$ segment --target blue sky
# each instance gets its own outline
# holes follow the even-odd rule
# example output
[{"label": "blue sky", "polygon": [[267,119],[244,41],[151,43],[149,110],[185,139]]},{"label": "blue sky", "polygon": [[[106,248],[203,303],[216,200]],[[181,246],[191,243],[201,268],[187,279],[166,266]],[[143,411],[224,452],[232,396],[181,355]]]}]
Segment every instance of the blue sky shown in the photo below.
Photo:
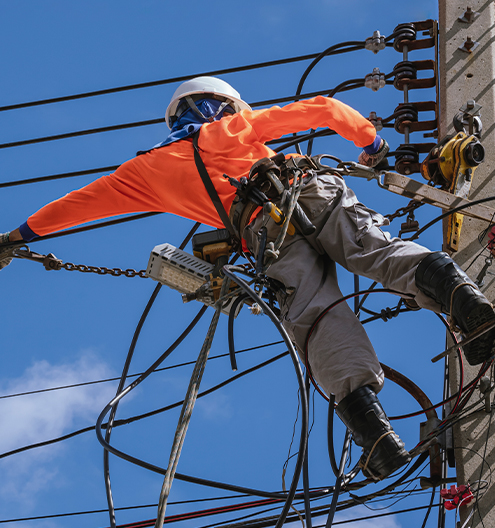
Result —
[{"label": "blue sky", "polygon": [[[388,36],[399,23],[437,18],[437,5],[430,0],[381,2],[308,0],[303,3],[291,0],[241,3],[223,1],[177,3],[153,0],[133,1],[77,2],[21,0],[1,3],[0,106],[320,52],[333,44],[349,40],[364,40],[377,30]],[[137,322],[155,285],[149,280],[106,277],[65,271],[47,272],[37,263],[17,261],[1,272],[2,368],[0,372],[0,395],[4,395],[119,376]],[[296,416],[297,386],[290,360],[286,358],[198,402],[179,465],[179,472],[265,490],[278,490]],[[62,443],[0,460],[0,520],[105,508],[101,450],[93,431]],[[177,84],[0,113],[0,143],[161,117]],[[164,124],[0,150],[0,182],[119,164],[162,140],[168,132]],[[0,400],[0,453],[92,425],[116,389],[116,383],[107,383]],[[192,226],[190,221],[163,215],[133,223],[32,244],[33,251],[53,254],[65,261],[100,266],[143,269],[154,246],[167,241],[178,245]],[[405,315],[388,323],[376,322],[366,326],[380,359],[412,379],[436,402],[442,397],[443,369],[429,360],[443,349],[444,331],[436,316],[423,311]],[[163,288],[142,333],[130,372],[142,372],[172,343],[201,307],[196,303],[183,305],[178,293]],[[43,204],[93,180],[95,175],[0,189],[0,232],[14,229]],[[348,78],[362,78],[376,67],[388,74],[403,56],[389,48],[377,55],[363,50],[323,60],[307,79],[304,91],[328,90]],[[166,465],[178,415],[175,411],[117,429],[112,439],[116,446],[158,465]],[[294,94],[307,62],[225,75],[248,103]],[[192,367],[184,367],[153,375],[122,403],[118,417],[132,416],[182,399]],[[153,504],[158,500],[162,478],[112,457],[112,480],[116,507]],[[310,443],[310,477],[312,487],[334,484],[326,450],[326,404],[317,394]],[[386,118],[402,100],[402,93],[389,86],[375,93],[363,88],[338,95],[366,116],[371,110]],[[268,319],[242,312],[236,323],[236,346],[242,349],[280,340]],[[406,205],[408,200],[380,191],[375,182],[348,181],[367,205],[386,214]],[[107,514],[5,524],[14,527],[109,526]],[[195,359],[211,316],[210,312],[166,363],[170,365]],[[389,416],[418,409],[412,398],[389,382],[381,396]],[[358,150],[340,137],[316,141],[314,153],[332,153],[346,160],[357,160]],[[218,496],[226,493],[175,481],[170,502]],[[227,358],[209,362],[203,383],[205,389],[233,375]],[[282,345],[239,354],[239,370],[244,370],[285,350]],[[381,526],[388,528],[418,526],[423,513],[383,518]],[[419,418],[396,425],[408,447],[414,447],[419,435]],[[117,513],[118,524],[155,517],[155,508]],[[222,320],[211,351],[215,355],[227,352],[226,321]],[[428,494],[393,505],[390,499],[380,502],[379,507],[391,510],[428,503]],[[433,228],[420,241],[431,249],[441,249],[441,231]],[[378,294],[371,299],[371,308],[394,306],[397,299]],[[215,502],[169,507],[169,514],[215,506]],[[393,150],[403,139],[390,128],[383,132]],[[439,212],[424,208],[416,214],[422,225]],[[352,291],[352,277],[341,271],[341,287],[346,294]],[[435,95],[428,91],[412,95],[413,100],[431,100]],[[362,507],[351,511],[356,517],[372,513]],[[390,225],[390,233],[397,235],[401,219]],[[335,432],[338,444],[344,437],[340,423]],[[419,52],[416,59],[431,58],[431,51]],[[436,511],[427,526],[436,525]]]}]

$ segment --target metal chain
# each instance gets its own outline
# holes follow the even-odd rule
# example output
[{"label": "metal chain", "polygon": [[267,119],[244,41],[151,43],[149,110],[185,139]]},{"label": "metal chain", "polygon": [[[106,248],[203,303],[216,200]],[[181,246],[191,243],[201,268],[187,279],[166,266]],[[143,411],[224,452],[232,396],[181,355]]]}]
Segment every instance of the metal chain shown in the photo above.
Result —
[{"label": "metal chain", "polygon": [[57,271],[63,269],[70,271],[79,271],[85,273],[95,273],[99,275],[123,276],[132,278],[133,277],[148,278],[145,269],[138,271],[131,269],[123,270],[119,268],[113,268],[90,266],[82,264],[75,264],[70,262],[64,263],[52,253],[45,255],[30,251],[29,246],[23,245],[22,247],[16,248],[12,257],[30,260],[41,263],[49,272],[50,270]]},{"label": "metal chain", "polygon": [[61,263],[59,270],[60,269],[64,269],[68,271],[77,271],[85,273],[95,273],[99,275],[123,276],[133,278],[133,277],[148,278],[146,274],[146,270],[137,271],[133,269],[129,269],[123,270],[119,268],[108,268],[103,266],[99,267],[93,266],[89,266],[82,264],[74,264],[70,262]]},{"label": "metal chain", "polygon": [[391,221],[395,219],[396,218],[404,216],[412,212],[418,208],[425,204],[425,202],[415,201],[417,200],[411,200],[407,206],[405,207],[399,208],[395,213],[387,215],[383,215]]}]

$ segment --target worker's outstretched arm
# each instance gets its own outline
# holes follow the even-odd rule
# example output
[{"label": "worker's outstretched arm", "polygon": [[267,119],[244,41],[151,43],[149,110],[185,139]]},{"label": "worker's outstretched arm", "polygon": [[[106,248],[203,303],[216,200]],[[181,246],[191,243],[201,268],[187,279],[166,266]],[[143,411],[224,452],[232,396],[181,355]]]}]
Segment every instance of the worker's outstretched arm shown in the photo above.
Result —
[{"label": "worker's outstretched arm", "polygon": [[32,215],[18,228],[8,233],[0,234],[0,270],[12,261],[12,246],[1,248],[2,244],[32,240],[37,237],[95,220],[130,213],[149,211],[166,211],[164,205],[141,177],[140,173],[134,160],[130,160],[117,169],[115,173],[102,177],[81,189],[73,191],[62,198],[48,204]]}]

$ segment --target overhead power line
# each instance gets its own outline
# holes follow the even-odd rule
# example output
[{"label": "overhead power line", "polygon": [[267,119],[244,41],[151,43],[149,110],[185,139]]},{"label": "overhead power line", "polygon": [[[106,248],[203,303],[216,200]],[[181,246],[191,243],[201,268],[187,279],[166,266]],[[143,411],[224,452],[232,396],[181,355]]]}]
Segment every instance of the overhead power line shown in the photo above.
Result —
[{"label": "overhead power line", "polygon": [[[25,446],[6,452],[0,454],[0,459],[6,458],[10,456],[36,448],[54,444],[74,437],[87,432],[95,430],[96,426],[89,426],[56,438]],[[229,378],[226,380],[198,394],[198,398],[204,397],[237,380],[244,376],[262,368],[288,355],[288,352],[286,351],[255,366]],[[180,401],[161,408],[125,419],[116,420],[113,424],[113,427],[124,425],[176,408],[182,405],[183,401]]]},{"label": "overhead power line", "polygon": [[0,188],[12,187],[17,186],[48,181],[59,179],[69,178],[105,172],[112,172],[116,170],[120,165],[113,165],[111,166],[103,167],[70,172],[61,173],[52,175],[45,176],[26,179],[0,183]]},{"label": "overhead power line", "polygon": [[[112,377],[114,378],[109,378],[84,382],[56,387],[47,388],[0,396],[0,399],[5,399],[54,391],[91,385],[121,380],[121,377]],[[283,343],[283,341],[276,341],[278,342],[269,343],[237,351],[236,354],[259,349]],[[156,369],[154,372],[158,372],[195,364],[195,361],[186,362]],[[208,360],[221,358],[229,356],[229,353],[214,356],[210,356]],[[142,373],[136,374],[129,374],[127,378],[139,377]]]},{"label": "overhead power line", "polygon": [[[153,125],[158,124],[163,124],[165,121],[164,117],[154,119],[127,123],[77,131],[54,135],[9,142],[0,144],[0,149],[4,149],[41,143],[100,133]],[[320,90],[303,94],[299,96],[294,95],[276,98],[250,103],[250,107],[254,108],[274,105],[275,104],[293,101],[300,98],[311,98],[322,94],[335,92],[335,88],[330,90]],[[360,87],[361,83],[353,86],[349,89]],[[361,82],[364,86],[364,81]]]},{"label": "overhead power line", "polygon": [[[321,53],[314,53],[305,55],[270,61],[255,63],[248,65],[210,71],[158,80],[93,91],[70,95],[8,105],[0,107],[0,112],[5,111],[44,105],[115,93],[134,90],[181,82],[200,76],[210,76],[221,75],[286,64],[309,60],[318,57]],[[328,55],[339,54],[364,48],[365,42],[363,41],[360,46],[353,45],[351,49],[345,49],[350,46],[345,42],[336,45],[334,50]]]}]

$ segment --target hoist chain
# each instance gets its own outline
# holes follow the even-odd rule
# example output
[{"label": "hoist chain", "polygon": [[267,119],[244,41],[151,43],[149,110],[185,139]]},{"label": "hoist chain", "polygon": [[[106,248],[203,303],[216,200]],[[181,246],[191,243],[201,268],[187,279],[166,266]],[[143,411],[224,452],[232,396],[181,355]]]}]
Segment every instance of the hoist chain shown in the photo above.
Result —
[{"label": "hoist chain", "polygon": [[61,264],[60,269],[64,269],[68,271],[77,271],[85,273],[95,273],[101,275],[122,276],[133,278],[133,277],[148,278],[146,274],[146,270],[137,271],[133,269],[128,269],[124,270],[119,268],[111,268],[103,267],[89,266],[82,264],[75,264],[68,262]]},{"label": "hoist chain", "polygon": [[402,217],[411,213],[423,205],[424,205],[425,202],[415,201],[417,200],[411,200],[407,206],[405,207],[399,208],[396,212],[392,214],[384,215],[385,217],[391,221],[395,219],[395,218]]},{"label": "hoist chain", "polygon": [[47,271],[64,269],[68,271],[77,271],[85,273],[95,273],[99,275],[104,275],[132,277],[148,278],[145,269],[138,271],[131,269],[123,270],[119,268],[113,268],[90,266],[82,264],[76,264],[69,262],[64,263],[53,254],[43,255],[30,251],[29,247],[24,245],[24,246],[14,249],[13,257],[31,260],[37,262],[42,263]]}]

